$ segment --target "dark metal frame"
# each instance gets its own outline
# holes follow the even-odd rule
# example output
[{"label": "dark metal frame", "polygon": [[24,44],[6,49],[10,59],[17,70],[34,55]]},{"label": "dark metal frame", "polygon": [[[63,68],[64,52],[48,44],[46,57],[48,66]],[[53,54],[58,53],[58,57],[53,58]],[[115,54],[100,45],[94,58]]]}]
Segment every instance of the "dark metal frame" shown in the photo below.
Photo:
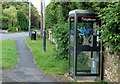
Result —
[{"label": "dark metal frame", "polygon": [[[70,70],[70,56],[68,56],[68,61],[69,59],[68,65],[69,63],[68,70],[70,75],[71,73],[73,77],[78,76],[100,76],[100,79],[103,80],[103,71],[102,73],[103,69],[103,55],[99,53],[99,65],[98,63],[99,67],[98,66],[99,70],[98,68],[98,74],[78,74],[76,73],[80,71],[81,73],[81,70],[79,70],[77,70],[77,52],[78,52],[77,48],[78,50],[77,45],[77,32],[78,18],[77,19],[78,15],[80,17],[88,16],[86,17],[95,17],[98,15],[94,14],[90,14],[80,13],[76,13],[74,14],[69,15],[69,19],[72,17],[74,17],[74,41],[75,39],[74,44],[74,67],[73,74]],[[102,43],[99,43],[99,47],[95,47],[94,50],[92,46],[91,49],[87,50],[87,45],[85,50],[83,49],[85,48],[79,50],[82,51],[100,51],[102,48]],[[69,21],[69,39],[70,37],[70,30],[71,26],[70,19]],[[101,21],[99,21],[100,25],[101,27]],[[70,38],[69,40],[69,47],[70,45]],[[70,53],[70,47],[69,49],[69,55]],[[83,71],[85,72],[87,70],[82,70]]]}]

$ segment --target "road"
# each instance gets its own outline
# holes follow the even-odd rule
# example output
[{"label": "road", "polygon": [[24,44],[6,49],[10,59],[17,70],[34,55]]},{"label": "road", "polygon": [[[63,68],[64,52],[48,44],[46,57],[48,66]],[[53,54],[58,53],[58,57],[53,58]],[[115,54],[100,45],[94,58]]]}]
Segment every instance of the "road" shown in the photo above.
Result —
[{"label": "road", "polygon": [[2,33],[2,40],[11,39],[26,38],[29,38],[29,33],[28,32],[25,32],[21,33]]},{"label": "road", "polygon": [[29,38],[29,36],[28,32],[24,32],[22,33],[6,33],[2,34],[2,40],[11,39],[15,39],[16,41],[16,48],[19,54],[18,57],[19,61],[19,65],[18,63],[17,67],[9,69],[3,70],[2,71],[2,79],[3,77],[2,81],[5,82],[56,82],[56,80],[53,76],[47,75],[38,68],[35,63],[31,52],[30,51],[30,50],[24,41],[27,38]]}]

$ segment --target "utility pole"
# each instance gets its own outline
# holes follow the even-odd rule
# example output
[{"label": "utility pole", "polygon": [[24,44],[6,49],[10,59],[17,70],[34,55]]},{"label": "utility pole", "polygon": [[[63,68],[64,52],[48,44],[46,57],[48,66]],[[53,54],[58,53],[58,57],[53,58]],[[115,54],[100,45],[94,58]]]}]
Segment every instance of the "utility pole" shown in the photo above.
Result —
[{"label": "utility pole", "polygon": [[43,7],[42,0],[41,1],[41,22],[40,27],[41,25],[40,34],[41,38],[43,38]]},{"label": "utility pole", "polygon": [[29,37],[31,37],[31,2],[29,0]]},{"label": "utility pole", "polygon": [[47,51],[46,50],[46,43],[45,30],[45,0],[43,0],[43,52]]}]

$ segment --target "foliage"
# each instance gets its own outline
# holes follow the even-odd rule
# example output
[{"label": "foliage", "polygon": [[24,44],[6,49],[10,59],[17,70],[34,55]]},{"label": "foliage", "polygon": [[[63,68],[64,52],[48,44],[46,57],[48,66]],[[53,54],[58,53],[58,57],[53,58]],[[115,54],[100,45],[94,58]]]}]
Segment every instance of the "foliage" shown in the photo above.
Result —
[{"label": "foliage", "polygon": [[47,29],[50,28],[52,28],[53,25],[57,23],[56,11],[58,11],[56,9],[57,3],[52,2],[47,6],[45,12],[46,10],[45,15],[45,24]]},{"label": "foliage", "polygon": [[2,21],[9,21],[9,18],[4,16],[1,17],[3,18],[0,18]]},{"label": "foliage", "polygon": [[[31,28],[36,28],[34,27],[40,28],[40,17],[39,13],[36,8],[32,5],[31,8]],[[22,12],[23,10],[26,15],[28,19],[29,17],[29,6],[23,6],[21,10]]]},{"label": "foliage", "polygon": [[102,33],[100,40],[104,42],[105,43],[104,46],[106,47],[110,47],[110,50],[108,52],[112,55],[116,54],[114,53],[117,52],[117,55],[120,56],[119,52],[120,48],[120,31],[119,33],[120,29],[120,9],[119,11],[120,7],[120,2],[111,2],[113,3],[109,3],[105,8],[101,9],[100,8],[99,16],[102,20],[102,27],[100,29],[101,35]]},{"label": "foliage", "polygon": [[[66,34],[59,34],[61,33],[65,31],[66,31],[63,27],[62,29],[62,27],[68,18],[69,11],[77,9],[90,10],[94,10],[98,12],[96,12],[99,16],[101,20],[102,18],[102,24],[103,24],[101,28],[99,28],[100,32],[101,32],[101,36],[100,40],[104,42],[107,42],[107,44],[104,44],[105,47],[108,46],[112,48],[109,50],[110,54],[114,54],[114,52],[117,52],[118,56],[120,56],[118,53],[119,53],[120,47],[120,31],[119,33],[120,29],[120,10],[119,12],[120,6],[120,2],[70,2],[62,3],[64,2],[59,2],[55,3],[53,2],[49,4],[46,8],[46,28],[52,28],[55,30],[53,31],[55,39],[57,39],[57,42],[56,42],[58,45],[59,46],[63,45],[62,46],[66,45],[66,46],[69,44],[60,44],[58,41],[57,35],[59,37],[59,41],[61,41],[62,37],[64,38],[68,38],[68,36],[64,37],[64,35],[67,35],[68,32],[66,32]],[[67,54],[61,54],[61,56],[59,56],[59,53],[58,55],[59,57],[64,57],[64,55],[66,55]],[[62,32],[58,32],[56,31],[61,31],[63,29],[63,31]],[[67,53],[67,50],[65,50],[64,53]],[[59,51],[62,47],[60,49],[58,48]],[[62,49],[61,52],[62,53]],[[54,25],[55,24],[57,25]]]},{"label": "foliage", "polygon": [[[31,14],[31,23],[32,21],[31,26],[33,24],[34,25],[34,29],[35,27],[40,28],[40,15],[37,9],[37,8],[32,5],[31,8],[31,12],[34,14]],[[33,17],[35,20],[32,20]],[[35,26],[33,23],[35,22]]]},{"label": "foliage", "polygon": [[90,70],[91,60],[90,62],[89,56],[85,53],[81,52],[78,54],[77,61],[77,69],[80,70]]},{"label": "foliage", "polygon": [[17,14],[18,23],[20,27],[20,31],[21,30],[27,31],[28,29],[29,24],[28,20],[26,16],[22,11],[18,11]]},{"label": "foliage", "polygon": [[92,10],[94,8],[91,7],[93,3],[87,2],[81,2],[83,3],[77,2],[76,5],[78,9],[88,10]]},{"label": "foliage", "polygon": [[21,9],[18,10],[20,10],[24,12],[24,13],[28,13],[29,11],[29,4],[22,3],[20,3],[25,5],[21,6]]},{"label": "foliage", "polygon": [[[75,7],[76,9],[75,3],[67,2],[63,3],[65,2],[56,2],[58,3],[51,2],[46,8],[45,20],[46,22],[45,21],[47,30],[48,28],[52,28],[54,25],[55,24],[64,24],[64,22],[67,22],[68,18],[69,14],[68,16],[70,10],[74,9]],[[73,4],[75,5],[72,5]]]},{"label": "foliage", "polygon": [[36,63],[40,68],[41,70],[48,74],[63,74],[67,72],[68,70],[67,65],[68,67],[68,61],[66,60],[60,60],[55,58],[54,55],[56,53],[55,49],[55,45],[50,43],[50,41],[46,40],[46,52],[43,52],[42,47],[43,47],[42,43],[43,45],[42,41],[43,43],[42,39],[38,38],[37,39],[36,41],[32,41],[29,39],[27,39],[25,40],[30,48],[32,53],[34,57],[34,59]]},{"label": "foliage", "polygon": [[[16,50],[16,44],[15,40],[3,40],[2,43],[2,67],[3,69],[7,69],[10,68],[15,67],[18,62],[17,58],[18,52]],[[6,54],[6,52],[7,52],[7,53]],[[14,53],[13,54],[13,52],[14,52]]]},{"label": "foliage", "polygon": [[[28,13],[29,11],[29,3],[27,2],[2,2],[3,15],[8,17],[9,19],[9,24],[12,28],[13,27],[19,28],[16,26],[20,25],[17,23],[17,11],[21,11],[26,14],[30,14]],[[34,17],[37,17],[35,21],[33,23],[35,22],[36,24],[36,26],[34,26],[40,28],[40,17],[39,13],[35,7],[34,8],[33,4],[31,4],[31,12],[34,13]],[[26,17],[29,19],[29,16]]]},{"label": "foliage", "polygon": [[0,17],[0,20],[2,20],[2,29],[8,29],[9,27],[9,18],[4,16],[3,15],[1,19]]},{"label": "foliage", "polygon": [[109,83],[104,80],[101,80],[96,83],[101,84],[107,84]]},{"label": "foliage", "polygon": [[9,6],[13,6],[18,10],[19,10],[23,8],[25,6],[30,7],[28,5],[30,4],[26,2],[2,2],[2,7],[3,9],[7,9],[11,7]]},{"label": "foliage", "polygon": [[56,57],[60,58],[64,59],[62,58],[67,58],[68,56],[68,24],[66,23],[64,24],[59,24],[61,25],[57,24],[53,27],[53,37],[55,38],[56,42],[57,46],[58,45],[57,49],[57,53]]},{"label": "foliage", "polygon": [[[38,26],[37,19],[39,17],[35,16],[34,12],[32,12],[31,15],[31,28],[34,28]],[[26,13],[27,16],[29,16],[29,13]]]},{"label": "foliage", "polygon": [[9,27],[9,25],[3,25],[2,23],[2,29],[8,29]]},{"label": "foliage", "polygon": [[[65,2],[67,3],[61,2],[56,2],[58,3],[51,2],[46,8],[46,28],[49,29],[47,28],[52,28],[53,32],[53,37],[55,38],[56,42],[57,46],[58,44],[57,52],[58,52],[56,56],[57,58],[61,58],[61,59],[69,57],[68,56],[68,20],[67,22],[68,18],[69,14],[68,16],[70,10],[76,8],[75,4],[76,3]],[[75,7],[73,7],[74,5]]]},{"label": "foliage", "polygon": [[16,27],[10,26],[8,30],[8,32],[16,32]]},{"label": "foliage", "polygon": [[17,11],[15,7],[14,6],[10,6],[8,9],[4,9],[3,11],[4,15],[5,16],[9,17],[9,25],[14,26],[16,26],[17,22]]}]

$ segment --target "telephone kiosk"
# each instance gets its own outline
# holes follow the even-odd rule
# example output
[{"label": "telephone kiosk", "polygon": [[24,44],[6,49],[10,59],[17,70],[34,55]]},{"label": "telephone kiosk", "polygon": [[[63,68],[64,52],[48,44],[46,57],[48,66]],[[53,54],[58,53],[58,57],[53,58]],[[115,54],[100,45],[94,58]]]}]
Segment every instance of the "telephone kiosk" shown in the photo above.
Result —
[{"label": "telephone kiosk", "polygon": [[81,10],[77,9],[69,12],[69,58],[68,56],[69,64],[69,75],[74,76],[72,77],[81,76],[94,76],[95,78],[100,76],[101,72],[101,63],[102,58],[100,53],[101,47],[101,43],[99,42],[100,32],[96,29],[99,28],[101,26],[101,22],[99,18],[95,12],[93,11],[85,10]]}]

